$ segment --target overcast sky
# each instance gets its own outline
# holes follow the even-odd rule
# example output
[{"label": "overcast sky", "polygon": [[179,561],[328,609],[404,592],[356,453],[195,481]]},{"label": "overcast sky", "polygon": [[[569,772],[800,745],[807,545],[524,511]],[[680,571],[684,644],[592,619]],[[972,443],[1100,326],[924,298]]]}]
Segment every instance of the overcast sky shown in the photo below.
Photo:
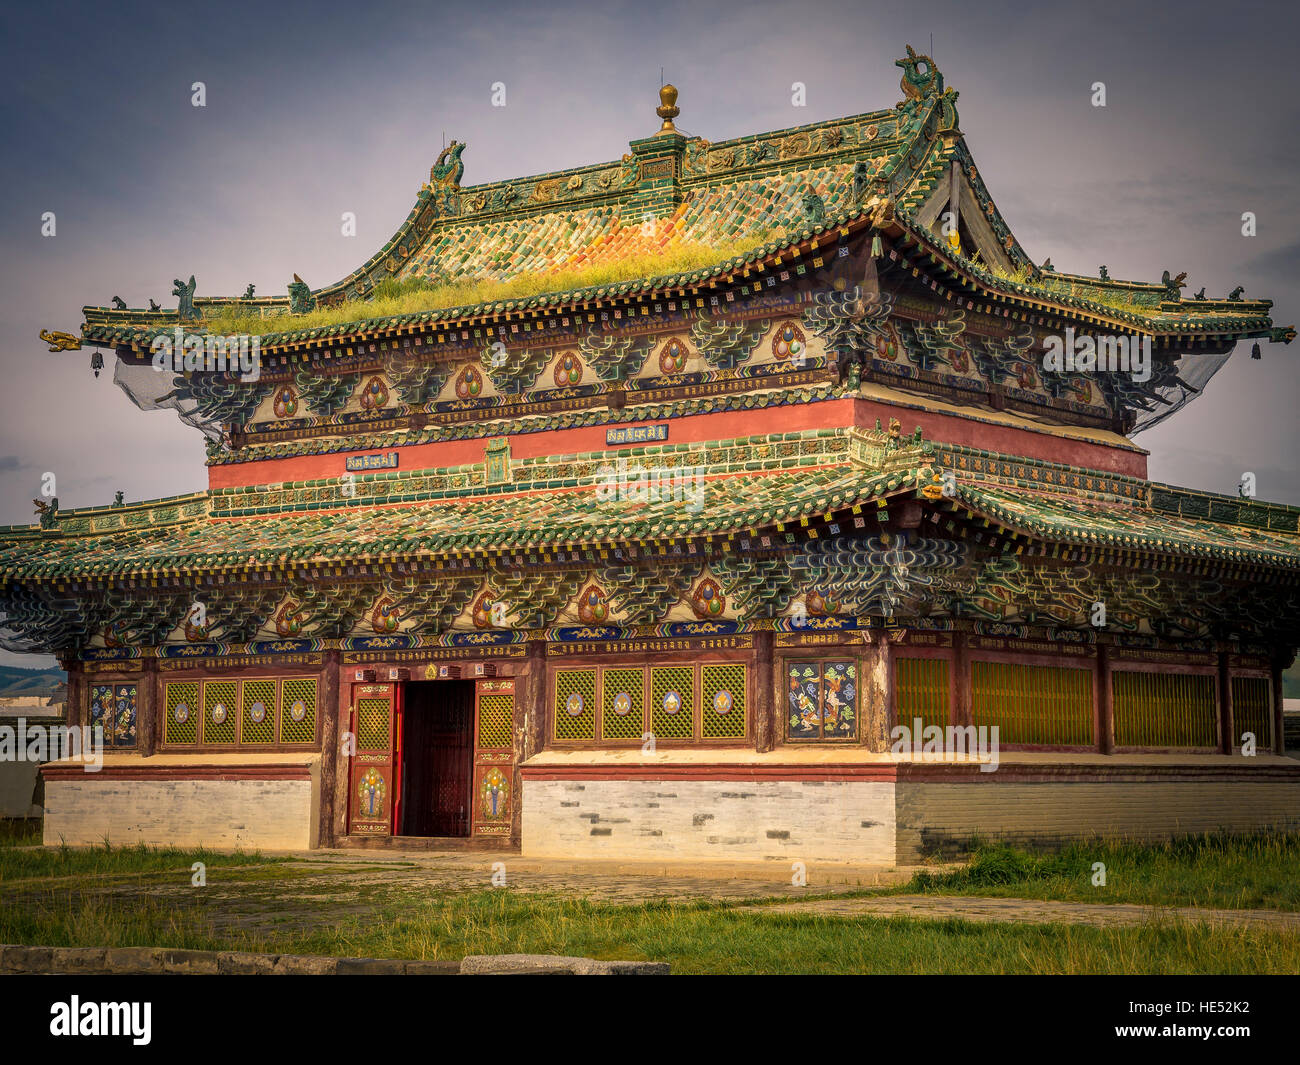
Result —
[{"label": "overcast sky", "polygon": [[[199,294],[282,294],[295,271],[315,288],[340,279],[376,251],[407,215],[444,138],[466,141],[464,185],[617,159],[632,140],[655,132],[660,71],[681,90],[679,129],[716,140],[891,106],[900,98],[898,59],[907,44],[932,53],[949,86],[959,90],[960,126],[996,203],[1029,255],[1066,270],[1143,280],[1188,270],[1188,289],[1273,299],[1276,323],[1300,322],[1300,226],[1296,4],[868,3],[797,2],[661,3],[336,4],[29,4],[3,13],[3,197],[0,201],[0,360],[0,522],[30,522],[43,471],[55,471],[61,508],[165,496],[206,487],[202,437],[168,412],[139,413],[112,383],[112,364],[95,380],[87,352],[48,354],[36,335],[42,327],[78,333],[83,304],[174,305],[171,279],[196,274]],[[1244,344],[1194,404],[1136,441],[1151,451],[1152,478],[1232,494],[1243,471],[1256,473],[1259,497],[1299,505],[1296,343],[1251,360]],[[357,236],[340,235],[341,212],[357,213]],[[1258,236],[1241,236],[1242,212],[1256,212]],[[56,212],[57,237],[41,237],[41,215]],[[807,84],[806,107],[791,106],[793,81]],[[193,82],[206,83],[206,108],[191,106]],[[1106,84],[1107,107],[1091,106],[1093,82]],[[493,82],[506,84],[506,107],[491,106]]]}]

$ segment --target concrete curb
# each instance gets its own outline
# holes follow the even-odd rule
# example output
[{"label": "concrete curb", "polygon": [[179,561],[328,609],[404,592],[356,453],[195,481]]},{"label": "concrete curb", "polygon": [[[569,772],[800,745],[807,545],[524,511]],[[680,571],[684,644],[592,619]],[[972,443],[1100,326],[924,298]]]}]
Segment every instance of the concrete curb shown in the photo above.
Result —
[{"label": "concrete curb", "polygon": [[468,956],[461,961],[460,973],[467,975],[669,975],[669,963],[634,961],[603,961],[580,957],[520,954]]},{"label": "concrete curb", "polygon": [[168,974],[183,975],[339,975],[358,974],[389,975],[452,975],[461,971],[458,961],[412,961],[397,959],[365,959],[265,954],[233,951],[206,951],[145,947],[104,948],[40,947],[0,944],[0,974],[49,973],[88,975]]},{"label": "concrete curb", "polygon": [[627,961],[600,961],[586,958],[540,955],[504,955],[470,956],[459,962],[280,955],[233,951],[208,951],[147,947],[95,948],[0,945],[0,974],[65,974],[88,975],[168,974],[181,975],[547,975],[668,975],[670,966],[666,963]]}]

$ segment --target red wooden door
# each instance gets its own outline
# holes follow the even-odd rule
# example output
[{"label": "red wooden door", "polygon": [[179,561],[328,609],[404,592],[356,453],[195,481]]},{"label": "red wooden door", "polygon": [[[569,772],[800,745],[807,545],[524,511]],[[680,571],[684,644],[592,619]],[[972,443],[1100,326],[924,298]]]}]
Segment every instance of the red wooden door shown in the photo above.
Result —
[{"label": "red wooden door", "polygon": [[393,835],[395,800],[400,794],[400,686],[395,684],[361,684],[353,684],[349,728],[355,744],[349,776],[348,811],[348,832],[356,834]]}]

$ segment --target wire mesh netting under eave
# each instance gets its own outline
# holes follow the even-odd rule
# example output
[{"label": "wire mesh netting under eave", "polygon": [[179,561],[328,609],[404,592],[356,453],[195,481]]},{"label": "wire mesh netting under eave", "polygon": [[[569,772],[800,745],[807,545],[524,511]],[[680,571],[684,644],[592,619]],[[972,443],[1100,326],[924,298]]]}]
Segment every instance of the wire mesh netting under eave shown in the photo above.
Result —
[{"label": "wire mesh netting under eave", "polygon": [[222,441],[222,424],[218,419],[204,415],[196,402],[183,400],[177,393],[174,382],[176,374],[171,372],[158,372],[151,363],[131,364],[118,357],[114,373],[114,383],[125,392],[135,405],[142,410],[174,409],[182,421],[200,430],[211,440],[218,443]]},{"label": "wire mesh netting under eave", "polygon": [[1197,354],[1183,354],[1176,364],[1177,378],[1175,383],[1159,387],[1155,390],[1158,398],[1147,397],[1147,401],[1152,405],[1150,410],[1139,410],[1134,428],[1129,432],[1131,436],[1156,426],[1197,397],[1230,356],[1231,352],[1221,355]]}]

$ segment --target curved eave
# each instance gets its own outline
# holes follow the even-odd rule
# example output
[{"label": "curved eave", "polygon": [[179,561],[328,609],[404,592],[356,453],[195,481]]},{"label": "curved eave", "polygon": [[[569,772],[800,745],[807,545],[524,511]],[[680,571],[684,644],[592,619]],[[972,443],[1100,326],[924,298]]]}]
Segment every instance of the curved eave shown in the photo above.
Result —
[{"label": "curved eave", "polygon": [[1211,561],[1219,564],[1269,568],[1300,573],[1300,541],[1295,551],[1289,553],[1257,549],[1228,548],[1216,545],[1192,543],[1172,537],[1160,537],[1129,533],[1119,534],[1089,530],[1085,527],[1064,525],[1053,522],[1028,520],[991,500],[977,489],[958,485],[952,501],[974,517],[986,520],[1013,535],[1043,544],[1086,548],[1098,551],[1149,555],[1163,558],[1193,561]]},{"label": "curved eave", "polygon": [[[1171,340],[1216,337],[1235,340],[1270,336],[1274,324],[1268,314],[1273,302],[1265,300],[1233,302],[1243,312],[1240,316],[1211,318],[1192,313],[1179,320],[1159,319],[1141,313],[1120,311],[1097,302],[1058,293],[1038,285],[1019,283],[1004,279],[958,255],[906,213],[899,211],[895,217],[893,236],[905,236],[920,250],[903,256],[911,266],[926,264],[926,269],[944,275],[948,283],[967,289],[966,297],[977,295],[1002,308],[1007,317],[1024,318],[1029,312]],[[1171,313],[1195,310],[1195,305],[1170,303]]]}]

